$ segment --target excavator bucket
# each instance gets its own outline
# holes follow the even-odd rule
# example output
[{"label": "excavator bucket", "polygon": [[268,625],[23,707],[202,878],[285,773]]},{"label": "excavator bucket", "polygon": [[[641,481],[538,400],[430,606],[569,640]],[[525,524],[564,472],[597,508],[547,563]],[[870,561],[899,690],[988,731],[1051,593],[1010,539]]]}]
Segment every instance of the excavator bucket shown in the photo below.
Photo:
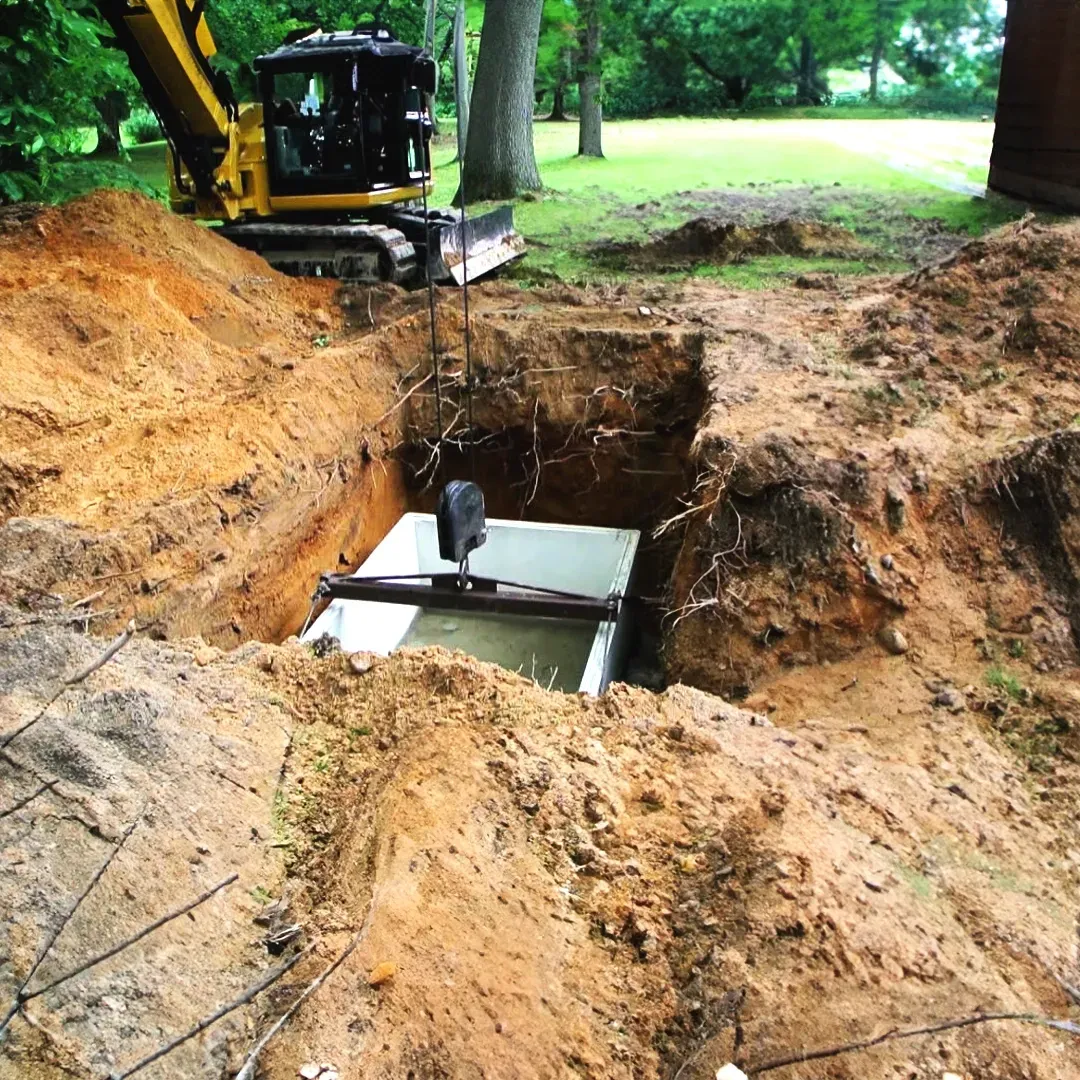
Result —
[{"label": "excavator bucket", "polygon": [[465,247],[463,253],[460,214],[456,211],[441,211],[440,218],[446,219],[433,226],[431,240],[432,249],[428,261],[428,271],[433,281],[462,284],[467,276],[470,281],[522,256],[525,251],[524,239],[514,231],[513,206],[504,206],[483,214],[467,217],[464,232]]}]

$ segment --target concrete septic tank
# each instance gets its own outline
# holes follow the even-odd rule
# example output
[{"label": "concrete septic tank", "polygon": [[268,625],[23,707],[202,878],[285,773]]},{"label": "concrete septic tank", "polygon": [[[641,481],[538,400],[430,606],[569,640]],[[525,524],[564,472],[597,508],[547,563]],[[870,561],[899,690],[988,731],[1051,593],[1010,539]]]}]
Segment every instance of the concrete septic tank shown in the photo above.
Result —
[{"label": "concrete septic tank", "polygon": [[[336,598],[313,623],[302,640],[311,641],[327,634],[337,639],[345,652],[368,651],[386,655],[401,645],[442,645],[506,667],[555,689],[599,694],[622,669],[628,641],[628,607],[624,604],[616,622],[469,612]],[[628,594],[640,535],[638,531],[489,519],[486,543],[470,555],[470,574],[597,597]],[[408,512],[399,520],[353,576],[364,577],[455,572],[457,565],[440,560],[435,516]],[[527,589],[500,588],[500,592],[528,593]]]}]

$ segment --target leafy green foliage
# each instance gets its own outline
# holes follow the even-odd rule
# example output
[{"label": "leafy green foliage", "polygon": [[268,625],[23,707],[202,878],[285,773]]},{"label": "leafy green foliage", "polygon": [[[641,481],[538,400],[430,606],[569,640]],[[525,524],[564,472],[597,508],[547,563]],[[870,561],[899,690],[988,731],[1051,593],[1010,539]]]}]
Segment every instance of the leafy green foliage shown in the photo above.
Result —
[{"label": "leafy green foliage", "polygon": [[126,76],[125,58],[101,47],[104,31],[89,0],[0,0],[0,202],[44,197],[56,175],[57,162],[80,148],[86,136],[76,130],[81,126],[95,126],[98,118],[93,98],[116,85]]},{"label": "leafy green foliage", "polygon": [[149,109],[136,109],[123,124],[123,131],[130,143],[143,144],[163,139],[163,133],[157,119]]},{"label": "leafy green foliage", "polygon": [[[908,82],[880,99],[883,105],[917,111],[991,111],[1001,57],[1002,19],[996,0],[589,0],[601,4],[603,28],[599,58],[604,116],[711,115],[721,111],[830,101],[827,72],[834,67],[865,71],[887,63]],[[0,201],[55,198],[93,181],[134,185],[128,153],[120,146],[159,135],[123,56],[114,48],[92,0],[0,0]],[[422,0],[207,0],[206,15],[219,49],[212,62],[229,74],[241,98],[256,93],[252,59],[277,47],[287,35],[306,28],[341,29],[372,21],[388,23],[403,40],[420,43],[425,32]],[[556,103],[570,113],[577,108],[577,80],[581,65],[582,0],[545,0],[536,71],[538,112]],[[434,49],[441,72],[437,102],[440,114],[453,114],[453,85],[449,43],[454,0],[438,0]],[[475,68],[484,0],[467,0],[468,62]],[[122,160],[120,166],[83,159],[94,150],[96,128],[98,149]]]}]

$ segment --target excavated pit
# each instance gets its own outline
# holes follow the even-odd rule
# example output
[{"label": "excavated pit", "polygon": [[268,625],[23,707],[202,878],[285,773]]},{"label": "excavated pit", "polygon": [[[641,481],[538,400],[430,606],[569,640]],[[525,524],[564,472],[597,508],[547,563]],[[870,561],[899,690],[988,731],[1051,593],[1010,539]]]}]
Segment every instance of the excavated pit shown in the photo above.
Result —
[{"label": "excavated pit", "polygon": [[484,490],[488,516],[558,524],[639,530],[640,534],[632,601],[634,633],[627,673],[628,680],[656,687],[663,685],[659,653],[665,598],[679,550],[678,533],[654,534],[663,521],[680,513],[697,477],[691,451],[705,403],[699,335],[662,332],[596,330],[539,335],[532,344],[537,356],[553,358],[543,365],[513,350],[500,349],[500,334],[480,333],[472,403],[473,429],[462,428],[470,406],[462,378],[451,378],[444,384],[441,403],[444,423],[456,417],[441,446],[433,434],[437,429],[435,393],[418,393],[409,400],[405,426],[407,441],[396,453],[405,470],[408,509],[431,512],[442,484],[453,478],[473,478]]},{"label": "excavated pit", "polygon": [[[691,451],[705,403],[699,335],[661,330],[554,327],[521,335],[514,319],[478,319],[473,329],[474,385],[469,402],[461,358],[445,348],[441,352],[440,402],[436,402],[430,357],[420,353],[399,388],[401,439],[386,461],[376,462],[365,490],[339,495],[340,511],[325,507],[327,531],[340,537],[314,536],[317,549],[334,554],[324,569],[354,569],[403,512],[431,512],[442,486],[452,478],[474,479],[484,491],[488,517],[636,530],[641,533],[633,592],[632,637],[627,678],[657,688],[664,684],[659,655],[664,600],[679,548],[678,534],[652,535],[664,520],[680,513],[697,477]],[[440,321],[450,341],[458,327],[451,316]],[[314,579],[295,583],[302,597],[309,595]],[[440,405],[445,430],[442,442],[437,438]],[[281,637],[300,628],[299,618]],[[527,565],[517,575],[527,581]]]}]

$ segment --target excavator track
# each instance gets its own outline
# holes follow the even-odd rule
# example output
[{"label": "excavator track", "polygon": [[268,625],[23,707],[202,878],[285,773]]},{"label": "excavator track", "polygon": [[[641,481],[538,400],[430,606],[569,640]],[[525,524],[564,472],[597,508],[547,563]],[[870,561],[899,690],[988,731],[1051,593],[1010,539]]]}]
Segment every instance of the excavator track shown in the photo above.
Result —
[{"label": "excavator track", "polygon": [[405,285],[419,273],[416,248],[399,230],[376,224],[324,224],[252,222],[219,226],[218,232],[235,243],[258,253],[276,269],[293,276],[323,276],[350,282],[375,283],[382,281]]}]

